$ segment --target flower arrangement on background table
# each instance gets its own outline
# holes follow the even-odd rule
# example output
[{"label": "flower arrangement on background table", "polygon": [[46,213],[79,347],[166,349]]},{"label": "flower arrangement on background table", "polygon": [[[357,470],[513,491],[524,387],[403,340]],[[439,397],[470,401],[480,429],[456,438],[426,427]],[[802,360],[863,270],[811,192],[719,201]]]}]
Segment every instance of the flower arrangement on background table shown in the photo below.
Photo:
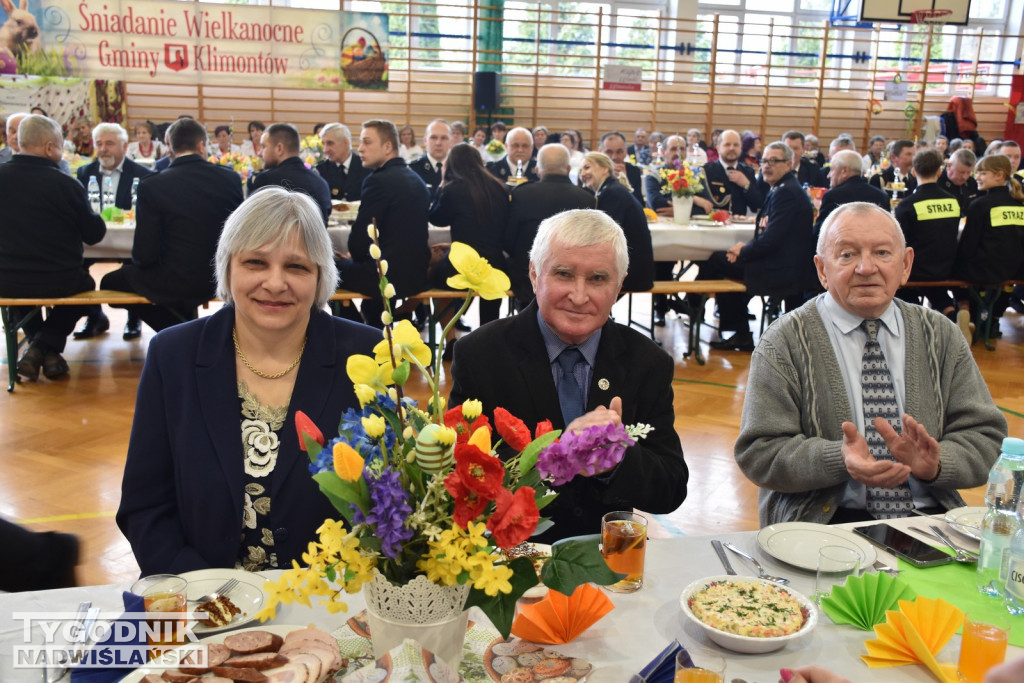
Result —
[{"label": "flower arrangement on background table", "polygon": [[484,147],[484,151],[490,159],[495,160],[499,159],[506,154],[506,146],[500,141],[496,139],[491,139]]},{"label": "flower arrangement on background table", "polygon": [[662,194],[670,194],[675,197],[691,197],[703,191],[703,185],[700,173],[696,173],[688,166],[677,161],[674,169],[662,168],[659,172],[662,180],[661,185]]},{"label": "flower arrangement on background table", "polygon": [[307,168],[312,169],[323,160],[323,143],[321,138],[317,135],[312,135],[302,138],[300,148],[300,157]]},{"label": "flower arrangement on background table", "polygon": [[209,156],[207,160],[211,163],[227,167],[239,174],[240,178],[243,183],[256,171],[260,169],[262,165],[261,160],[257,157],[249,157],[236,152],[227,152],[219,155],[215,154]]},{"label": "flower arrangement on background table", "polygon": [[[635,438],[643,438],[649,427],[604,426],[563,434],[546,421],[532,428],[501,407],[495,407],[493,425],[475,399],[447,409],[437,387],[443,341],[434,355],[408,319],[394,323],[390,300],[396,292],[387,279],[388,263],[380,258],[375,226],[370,225],[371,253],[377,261],[381,292],[385,302],[383,339],[374,349],[374,357],[354,354],[345,365],[361,407],[341,415],[339,436],[325,443],[322,432],[301,412],[295,417],[301,443],[309,455],[312,475],[343,519],[326,519],[306,554],[275,582],[267,582],[268,601],[258,618],[273,618],[278,603],[308,604],[316,595],[331,613],[348,609],[341,594],[358,592],[379,575],[400,586],[421,575],[440,586],[471,585],[465,607],[479,606],[505,638],[509,634],[517,600],[539,581],[532,562],[526,558],[510,559],[503,553],[551,526],[540,514],[557,495],[544,484],[559,485],[582,473],[593,474],[615,467]],[[558,543],[542,572],[544,584],[569,596],[579,585],[590,582],[607,585],[620,579],[603,561],[596,538],[580,538]],[[464,303],[440,337],[442,341],[476,296],[491,300],[506,296],[510,280],[464,243],[454,242],[448,255],[457,272],[446,282],[455,289],[468,290]],[[425,377],[431,395],[423,407],[402,393],[413,367]],[[502,461],[494,450],[504,442],[516,454]]]}]

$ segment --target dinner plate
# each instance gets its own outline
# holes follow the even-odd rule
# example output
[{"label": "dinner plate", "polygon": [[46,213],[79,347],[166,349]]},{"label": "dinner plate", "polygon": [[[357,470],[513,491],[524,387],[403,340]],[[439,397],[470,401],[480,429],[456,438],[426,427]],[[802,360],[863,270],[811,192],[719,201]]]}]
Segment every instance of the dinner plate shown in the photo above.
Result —
[{"label": "dinner plate", "polygon": [[[980,531],[983,518],[987,510],[985,506],[966,506],[946,511],[944,521],[949,525],[952,530],[961,535],[976,540],[981,540]],[[959,525],[966,524],[978,528],[977,530],[964,526]]]},{"label": "dinner plate", "polygon": [[861,556],[861,567],[870,567],[877,558],[877,553],[871,544],[850,531],[827,525],[803,522],[790,522],[770,525],[761,529],[757,536],[757,542],[761,549],[769,555],[779,560],[803,569],[816,572],[819,548],[829,545],[837,545],[856,550]]},{"label": "dinner plate", "polygon": [[691,219],[691,224],[696,225],[702,227],[723,227],[724,223],[719,222],[708,219]]},{"label": "dinner plate", "polygon": [[[264,606],[267,596],[262,587],[266,579],[258,574],[236,569],[206,569],[179,574],[188,582],[187,596],[190,601],[214,592],[230,579],[236,579],[239,583],[227,596],[241,611],[229,624],[219,627],[208,627],[198,624],[194,630],[196,634],[203,636],[237,628],[254,620],[256,613]],[[198,603],[190,602],[189,606],[193,609],[198,607]]]},{"label": "dinner plate", "polygon": [[[160,676],[167,668],[158,666],[161,661],[169,665],[173,664],[172,668],[176,668],[176,662],[180,659],[173,654],[164,654],[152,664],[141,667],[121,679],[121,683],[139,683],[148,674],[154,674]],[[202,643],[206,644],[217,643],[223,643],[228,636],[249,631],[265,631],[284,636],[293,631],[307,628],[307,626],[291,625],[269,625],[256,628],[251,628],[204,637]],[[182,648],[187,650],[190,646],[186,645]],[[199,570],[203,571],[213,571],[211,570]]]}]

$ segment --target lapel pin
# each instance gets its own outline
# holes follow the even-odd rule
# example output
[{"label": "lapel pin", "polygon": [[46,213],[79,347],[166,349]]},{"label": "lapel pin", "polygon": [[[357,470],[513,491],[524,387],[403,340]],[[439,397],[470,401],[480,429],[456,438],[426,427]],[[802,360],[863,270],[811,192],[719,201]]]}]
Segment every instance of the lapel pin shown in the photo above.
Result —
[{"label": "lapel pin", "polygon": [[600,390],[606,391],[610,388],[610,383],[606,378],[601,378],[598,382],[598,386]]}]

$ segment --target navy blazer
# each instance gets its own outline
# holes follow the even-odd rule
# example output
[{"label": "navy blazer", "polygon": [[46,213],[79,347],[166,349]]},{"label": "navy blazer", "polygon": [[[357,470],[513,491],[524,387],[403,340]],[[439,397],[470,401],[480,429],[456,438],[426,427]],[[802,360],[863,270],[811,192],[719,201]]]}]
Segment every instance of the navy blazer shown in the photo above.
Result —
[{"label": "navy blazer", "polygon": [[[123,210],[128,210],[132,208],[131,193],[131,186],[135,178],[142,179],[156,173],[126,157],[124,157],[121,174],[115,196],[115,206]],[[79,181],[84,187],[88,187],[89,177],[96,176],[102,193],[103,178],[100,161],[97,159],[89,164],[79,168],[76,173]]]},{"label": "navy blazer", "polygon": [[793,172],[789,171],[770,191],[756,219],[755,235],[740,251],[739,261],[744,267],[744,282],[749,293],[756,295],[764,294],[787,295],[811,291],[817,281],[813,261],[815,246],[812,232],[813,206]]},{"label": "navy blazer", "polygon": [[442,181],[442,174],[441,170],[433,165],[428,155],[426,154],[408,162],[408,167],[423,180],[431,194],[431,199],[435,198]]},{"label": "navy blazer", "polygon": [[636,200],[634,195],[615,178],[608,177],[596,194],[597,208],[607,214],[622,228],[627,240],[629,263],[626,276],[622,284],[622,292],[637,292],[649,290],[653,286],[654,278],[654,261],[650,230],[641,204]]},{"label": "navy blazer", "polygon": [[[734,215],[745,216],[748,211],[757,211],[761,208],[765,196],[756,180],[756,174],[753,168],[743,162],[736,162],[736,169],[745,175],[750,182],[745,190],[739,185],[729,180],[725,166],[719,161],[706,163],[703,167],[705,177],[703,196],[711,202],[716,210],[725,210]],[[694,204],[694,211],[704,213],[698,206]]]},{"label": "navy blazer", "polygon": [[363,168],[360,157],[351,152],[348,170],[344,172],[344,167],[325,159],[316,166],[316,170],[328,184],[332,199],[344,201],[359,201],[361,197],[362,185],[370,170]]},{"label": "navy blazer", "polygon": [[250,190],[255,191],[270,186],[279,186],[289,190],[302,192],[310,196],[320,208],[325,225],[331,213],[331,193],[327,182],[316,172],[305,167],[304,163],[297,155],[283,160],[277,166],[264,170],[250,178]]},{"label": "navy blazer", "polygon": [[[622,424],[646,423],[654,427],[648,436],[627,450],[623,460],[610,476],[578,477],[556,489],[560,496],[541,513],[555,522],[554,527],[537,539],[545,542],[576,535],[599,533],[603,513],[636,508],[653,513],[672,513],[685,499],[688,474],[674,420],[672,377],[674,362],[666,352],[641,333],[609,320],[602,328],[587,398],[587,411],[606,405],[617,395],[622,399]],[[457,405],[469,398],[480,399],[493,418],[494,407],[501,406],[525,422],[532,431],[539,422],[549,418],[556,430],[565,426],[549,359],[539,327],[537,303],[533,302],[520,314],[491,322],[460,338],[455,347],[449,405]]]},{"label": "navy blazer", "polygon": [[[244,485],[244,458],[235,359],[231,336],[235,310],[227,305],[214,315],[163,330],[151,340],[140,382],[116,521],[131,545],[143,576],[156,573],[180,573],[203,568],[235,566],[241,544]],[[304,411],[329,440],[336,436],[339,419],[346,409],[359,406],[344,367],[351,354],[370,354],[381,336],[377,330],[315,311],[308,324],[308,341],[300,363],[285,423],[279,433],[280,445],[277,464],[270,481],[275,544],[279,565],[288,568],[292,559],[299,559],[325,518],[339,516],[310,475],[308,455],[300,451],[294,421],[296,410]]]}]

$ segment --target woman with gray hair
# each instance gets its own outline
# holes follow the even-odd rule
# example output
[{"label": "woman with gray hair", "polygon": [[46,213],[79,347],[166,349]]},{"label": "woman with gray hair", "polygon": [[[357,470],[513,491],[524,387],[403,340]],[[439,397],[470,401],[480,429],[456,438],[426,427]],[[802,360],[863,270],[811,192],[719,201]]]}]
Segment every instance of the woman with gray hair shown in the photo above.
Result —
[{"label": "woman with gray hair", "polygon": [[337,279],[331,243],[316,205],[307,195],[271,186],[250,197],[227,220],[218,245],[215,266],[219,295],[226,303],[216,314],[161,331],[150,343],[139,389],[116,522],[131,544],[143,575],[235,566],[251,571],[288,566],[306,550],[318,527],[334,510],[312,479],[294,426],[296,412],[301,410],[323,429],[326,439],[334,438],[339,415],[359,405],[344,367],[351,354],[370,354],[381,335],[374,329],[330,316],[323,310]]}]

